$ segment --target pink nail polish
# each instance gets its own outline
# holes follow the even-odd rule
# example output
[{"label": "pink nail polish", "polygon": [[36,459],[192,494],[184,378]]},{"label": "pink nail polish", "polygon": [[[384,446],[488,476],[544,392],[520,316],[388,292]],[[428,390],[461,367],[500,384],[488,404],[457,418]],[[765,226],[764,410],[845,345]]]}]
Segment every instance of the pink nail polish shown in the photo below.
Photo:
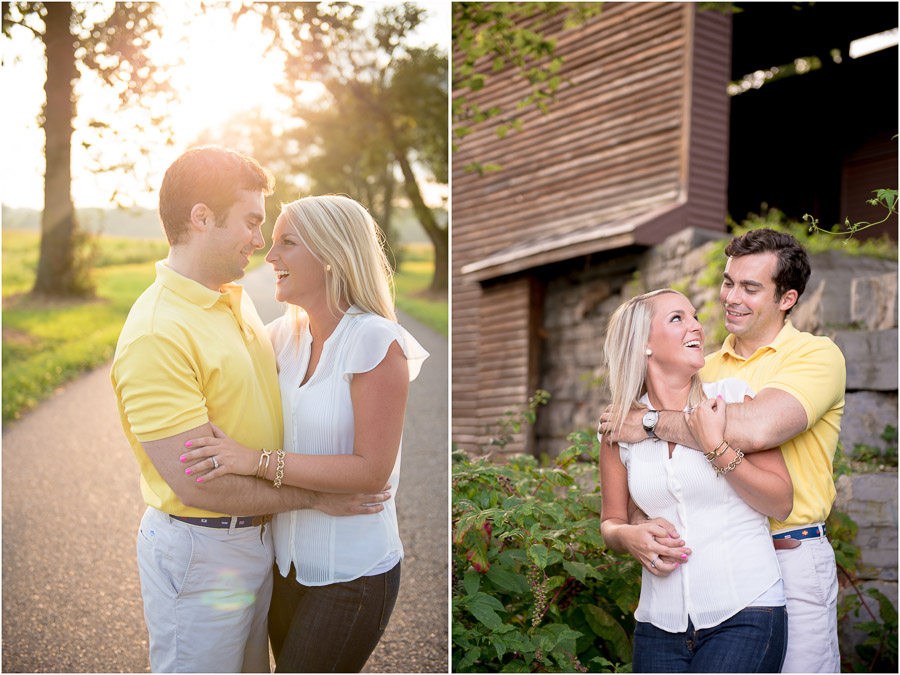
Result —
[{"label": "pink nail polish", "polygon": [[196,482],[201,483],[203,482],[203,479],[198,477]]},{"label": "pink nail polish", "polygon": [[188,475],[190,475],[192,470],[189,468],[185,470],[185,473]]},{"label": "pink nail polish", "polygon": [[682,554],[681,557],[683,560],[688,558],[686,554]]},{"label": "pink nail polish", "polygon": [[675,563],[675,567],[677,568],[680,564],[681,563]]},{"label": "pink nail polish", "polygon": [[183,454],[180,458],[180,461],[182,462],[186,461],[184,460],[186,459],[184,455]]},{"label": "pink nail polish", "polygon": [[185,447],[190,447],[192,446],[192,442],[190,441],[189,441],[185,443]]}]

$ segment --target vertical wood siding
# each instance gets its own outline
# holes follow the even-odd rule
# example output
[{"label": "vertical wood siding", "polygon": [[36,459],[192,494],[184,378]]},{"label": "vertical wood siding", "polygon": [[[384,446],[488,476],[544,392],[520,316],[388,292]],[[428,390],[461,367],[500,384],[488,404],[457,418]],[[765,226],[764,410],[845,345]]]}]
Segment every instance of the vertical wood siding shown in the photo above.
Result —
[{"label": "vertical wood siding", "polygon": [[727,211],[729,124],[730,100],[726,90],[731,68],[731,16],[708,10],[694,13],[693,29],[690,98],[690,131],[688,180],[687,225],[724,231]]}]

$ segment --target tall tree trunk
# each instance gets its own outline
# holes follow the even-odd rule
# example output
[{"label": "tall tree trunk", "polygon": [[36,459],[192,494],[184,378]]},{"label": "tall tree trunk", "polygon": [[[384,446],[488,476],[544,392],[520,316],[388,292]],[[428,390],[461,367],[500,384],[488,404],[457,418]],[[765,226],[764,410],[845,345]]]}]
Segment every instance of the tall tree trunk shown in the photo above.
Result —
[{"label": "tall tree trunk", "polygon": [[46,98],[43,125],[46,140],[45,157],[46,163],[43,213],[42,217],[40,255],[33,293],[65,296],[78,292],[74,256],[76,225],[74,208],[71,192],[71,158],[72,120],[75,112],[74,81],[78,75],[75,63],[74,39],[70,31],[72,8],[70,3],[47,2],[46,7],[44,43],[46,49],[47,73],[45,86]]},{"label": "tall tree trunk", "polygon": [[448,289],[448,230],[440,227],[435,220],[433,212],[425,204],[404,147],[395,138],[392,139],[394,147],[394,155],[400,165],[404,180],[404,189],[412,204],[415,214],[432,242],[434,249],[434,274],[430,288],[432,292],[442,292]]}]

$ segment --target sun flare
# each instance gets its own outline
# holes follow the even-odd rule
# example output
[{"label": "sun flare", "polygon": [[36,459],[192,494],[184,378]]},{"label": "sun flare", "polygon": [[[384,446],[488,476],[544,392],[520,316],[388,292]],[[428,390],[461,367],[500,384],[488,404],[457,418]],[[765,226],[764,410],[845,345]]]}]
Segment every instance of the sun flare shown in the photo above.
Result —
[{"label": "sun flare", "polygon": [[211,12],[200,17],[181,8],[184,13],[183,34],[176,49],[183,54],[181,67],[172,73],[176,89],[179,93],[178,109],[172,111],[176,132],[186,143],[198,136],[201,132],[221,125],[236,114],[255,107],[270,108],[285,106],[276,88],[283,76],[283,57],[274,53],[266,54],[267,41],[259,26],[259,17],[248,13],[234,26],[229,11]]}]

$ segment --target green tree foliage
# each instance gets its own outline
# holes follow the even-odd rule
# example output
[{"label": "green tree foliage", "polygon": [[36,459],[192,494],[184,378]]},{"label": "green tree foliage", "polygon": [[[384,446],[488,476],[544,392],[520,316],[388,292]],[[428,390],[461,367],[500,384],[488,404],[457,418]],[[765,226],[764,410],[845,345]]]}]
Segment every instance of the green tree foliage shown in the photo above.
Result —
[{"label": "green tree foliage", "polygon": [[[498,2],[494,3],[456,2],[453,6],[452,37],[455,54],[452,87],[453,91],[452,114],[454,125],[454,150],[459,147],[463,139],[474,131],[474,126],[501,115],[503,122],[495,131],[500,138],[522,128],[521,112],[533,106],[546,113],[564,79],[564,59],[555,53],[557,38],[546,36],[541,30],[549,22],[564,16],[564,28],[573,28],[600,14],[602,2]],[[512,105],[496,103],[477,103],[471,100],[471,94],[483,90],[491,76],[506,70],[528,82],[527,93]],[[480,172],[500,169],[498,163],[475,161],[464,169]],[[480,65],[490,60],[490,73]]]},{"label": "green tree foliage", "polygon": [[[410,46],[410,35],[425,20],[425,10],[411,3],[381,8],[373,25],[363,26],[361,6],[339,2],[326,5],[318,3],[268,3],[241,6],[234,18],[252,10],[261,14],[264,28],[273,35],[272,48],[284,53],[286,76],[281,90],[295,102],[291,113],[304,121],[304,125],[284,132],[284,143],[298,150],[292,157],[291,172],[306,174],[316,187],[350,194],[367,205],[377,220],[388,229],[392,205],[402,191],[435,248],[435,269],[431,290],[446,291],[448,284],[448,228],[438,221],[422,197],[421,181],[430,178],[438,182],[447,182],[447,56],[436,46],[417,48]],[[325,106],[301,103],[302,86],[311,80],[322,83],[329,94]]]},{"label": "green tree foliage", "polygon": [[[633,559],[613,554],[606,548],[600,535],[600,494],[595,480],[599,446],[593,434],[578,431],[568,436],[572,445],[549,466],[541,467],[533,457],[515,456],[498,463],[485,456],[474,460],[460,450],[453,451],[452,482],[453,547],[452,552],[452,671],[457,672],[610,672],[628,669],[641,569]],[[504,415],[492,431],[492,439],[482,450],[504,447],[523,424],[533,422],[536,408],[550,397],[539,391],[524,411]]]},{"label": "green tree foliage", "polygon": [[[80,142],[91,154],[95,170],[134,171],[135,165],[125,150],[145,129],[166,130],[164,117],[145,114],[126,130],[122,130],[111,120],[83,120],[76,118],[77,95],[76,82],[87,72],[94,71],[101,81],[118,95],[121,110],[142,110],[150,96],[168,97],[172,93],[163,74],[147,57],[145,49],[158,32],[155,16],[157,4],[127,2],[104,5],[55,2],[14,2],[2,4],[2,32],[7,38],[17,31],[24,31],[44,44],[46,57],[45,103],[40,123],[46,137],[45,206],[42,216],[40,257],[33,292],[53,296],[89,295],[94,292],[90,271],[90,256],[80,250],[85,238],[79,231],[71,193],[71,148],[77,120]],[[108,140],[118,134],[118,139],[126,142],[113,165],[103,162],[95,144],[98,137]],[[96,18],[103,8],[108,9],[102,18]]]}]

